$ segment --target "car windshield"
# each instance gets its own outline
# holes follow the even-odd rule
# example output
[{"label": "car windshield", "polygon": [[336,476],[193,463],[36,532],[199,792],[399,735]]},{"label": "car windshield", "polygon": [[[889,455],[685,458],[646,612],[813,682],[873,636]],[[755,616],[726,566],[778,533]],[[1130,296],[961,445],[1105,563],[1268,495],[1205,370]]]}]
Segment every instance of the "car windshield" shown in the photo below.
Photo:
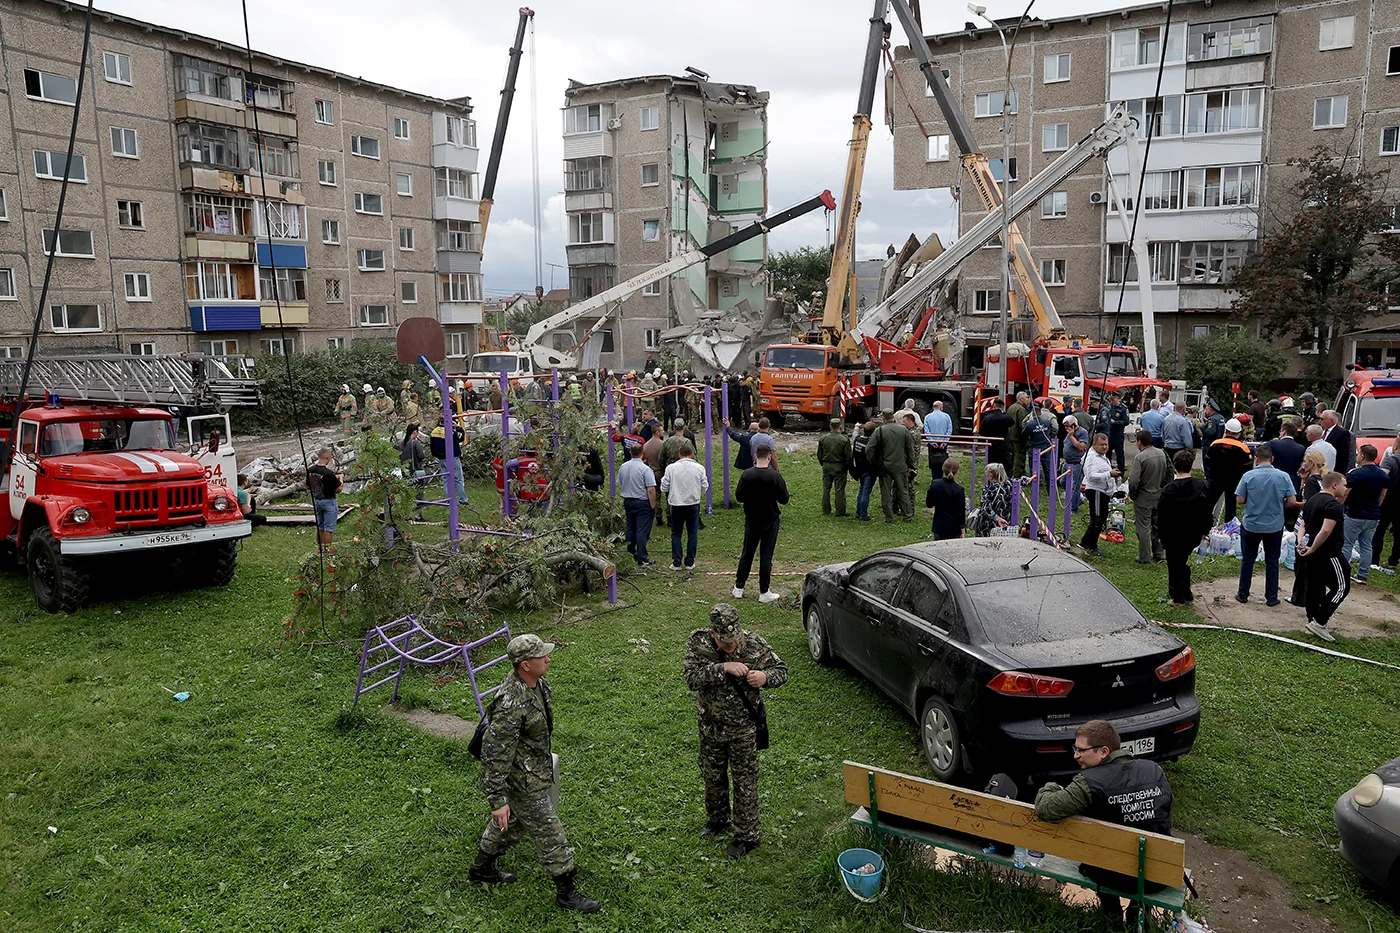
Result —
[{"label": "car windshield", "polygon": [[1084,360],[1086,371],[1090,378],[1105,376],[1105,368],[1110,375],[1136,376],[1138,372],[1135,354],[1129,351],[1114,351],[1110,353],[1104,352],[1091,352],[1084,354]]},{"label": "car windshield", "polygon": [[508,354],[478,354],[473,356],[470,368],[472,372],[498,373],[502,371],[515,372],[519,362],[518,357]]},{"label": "car windshield", "polygon": [[1360,403],[1357,426],[1353,433],[1359,436],[1368,437],[1382,436],[1393,437],[1400,427],[1400,396],[1379,397],[1371,396],[1360,399]]},{"label": "car windshield", "polygon": [[1142,623],[1142,614],[1123,594],[1097,573],[1087,572],[997,581],[969,586],[968,590],[989,643],[1009,645],[1049,642],[1102,635],[1135,627]]},{"label": "car windshield", "polygon": [[825,365],[826,349],[817,347],[769,347],[765,360],[765,366],[772,368],[823,369]]},{"label": "car windshield", "polygon": [[58,456],[89,452],[104,452],[130,450],[170,450],[175,446],[171,422],[164,419],[137,419],[95,418],[51,423],[44,427],[39,452],[40,456]]}]

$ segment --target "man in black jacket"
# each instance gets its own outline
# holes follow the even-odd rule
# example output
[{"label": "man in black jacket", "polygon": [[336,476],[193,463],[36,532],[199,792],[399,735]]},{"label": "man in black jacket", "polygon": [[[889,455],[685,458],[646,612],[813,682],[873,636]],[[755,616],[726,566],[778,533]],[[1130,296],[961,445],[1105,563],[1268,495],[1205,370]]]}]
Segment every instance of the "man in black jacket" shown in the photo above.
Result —
[{"label": "man in black jacket", "polygon": [[1012,431],[1013,419],[1005,410],[1005,403],[999,395],[992,402],[992,409],[982,415],[978,432],[981,436],[996,439],[989,447],[987,454],[988,462],[1000,463],[1010,472],[1012,464],[1012,445],[1009,439]]},{"label": "man in black jacket", "polygon": [[1332,445],[1336,452],[1335,470],[1346,474],[1356,465],[1356,445],[1353,434],[1340,425],[1340,413],[1331,409],[1322,412],[1319,422],[1324,429],[1323,440]]},{"label": "man in black jacket", "polygon": [[780,526],[780,506],[789,503],[789,494],[785,481],[777,469],[769,469],[771,446],[761,442],[755,449],[755,464],[742,474],[735,490],[735,499],[744,505],[745,525],[743,547],[737,569],[733,597],[742,599],[744,587],[750,573],[755,552],[759,554],[760,603],[776,602],[781,596],[770,589],[772,561]]}]

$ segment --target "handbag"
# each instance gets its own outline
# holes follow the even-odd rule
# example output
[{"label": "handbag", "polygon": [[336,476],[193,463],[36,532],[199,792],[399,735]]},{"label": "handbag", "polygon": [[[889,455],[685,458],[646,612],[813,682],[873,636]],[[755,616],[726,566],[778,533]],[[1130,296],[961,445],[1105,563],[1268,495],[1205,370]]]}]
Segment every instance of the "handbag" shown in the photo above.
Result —
[{"label": "handbag", "polygon": [[[769,732],[765,705],[761,697],[755,705],[730,675],[725,674],[725,681],[729,684],[745,707],[756,728],[756,748],[761,751],[769,748]],[[718,652],[718,643],[714,644]],[[712,643],[714,643],[713,636],[711,636]]]}]

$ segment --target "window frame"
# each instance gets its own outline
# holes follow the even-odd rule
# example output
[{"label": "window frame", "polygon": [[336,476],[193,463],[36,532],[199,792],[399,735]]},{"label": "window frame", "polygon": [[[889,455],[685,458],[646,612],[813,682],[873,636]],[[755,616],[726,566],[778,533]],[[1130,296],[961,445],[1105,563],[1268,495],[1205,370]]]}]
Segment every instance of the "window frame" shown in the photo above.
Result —
[{"label": "window frame", "polygon": [[[53,333],[91,333],[103,331],[101,303],[88,304],[50,303],[49,310],[49,324]],[[95,308],[97,316],[97,324],[93,327],[73,327],[68,322],[68,309],[73,307],[80,308]],[[54,312],[59,308],[63,309],[63,317],[64,323],[61,327],[55,323]]]},{"label": "window frame", "polygon": [[[341,243],[339,218],[327,218],[322,220],[322,241],[323,245],[338,245]],[[328,233],[333,233],[333,238],[327,238]]]},{"label": "window frame", "polygon": [[[976,94],[974,100],[974,119],[1002,116],[1002,106],[991,109],[991,100],[993,96],[1003,96],[1005,104],[1005,89]],[[1019,111],[1019,94],[1013,89],[1010,96],[1010,104],[1009,115],[1017,115]],[[987,105],[987,112],[983,112],[983,106],[984,100]]]},{"label": "window frame", "polygon": [[[642,220],[642,234],[641,238],[643,242],[661,242],[661,220],[658,218],[647,218]],[[655,231],[653,236],[647,235],[649,230]]]},{"label": "window frame", "polygon": [[[395,178],[396,192],[397,196],[406,197],[413,197],[413,177],[411,173],[397,172]],[[405,191],[402,183],[407,180],[407,189]]]},{"label": "window frame", "polygon": [[[1345,128],[1349,117],[1349,95],[1333,95],[1335,96],[1315,98],[1312,129],[1321,130]],[[1331,122],[1322,124],[1318,123],[1318,107],[1324,100],[1329,102],[1328,114],[1330,120],[1335,120],[1336,112],[1336,104],[1338,100],[1342,101],[1342,115],[1341,122]]]},{"label": "window frame", "polygon": [[[1319,30],[1318,51],[1340,50],[1355,47],[1355,15],[1345,15],[1343,16],[1324,18],[1319,21]],[[1341,44],[1340,33],[1337,28],[1338,24],[1348,23],[1347,30],[1348,35],[1345,44]],[[1327,44],[1326,33],[1329,23],[1332,27],[1333,33],[1331,44]]]},{"label": "window frame", "polygon": [[[1053,191],[1046,194],[1041,200],[1041,219],[1061,219],[1067,217],[1068,209],[1068,190],[1063,191]],[[1049,201],[1050,213],[1045,212]]]},{"label": "window frame", "polygon": [[644,285],[641,291],[641,295],[647,297],[659,297],[661,294],[661,280],[657,279]]},{"label": "window frame", "polygon": [[344,303],[344,285],[343,280],[333,277],[327,277],[325,280],[325,300],[327,304]]},{"label": "window frame", "polygon": [[[143,230],[147,228],[144,222],[144,207],[143,202],[130,199],[117,199],[117,220],[119,228],[133,230]],[[122,223],[123,205],[126,205],[127,223]]]},{"label": "window frame", "polygon": [[334,101],[326,99],[316,99],[314,103],[313,116],[315,123],[323,125],[335,125],[335,108]]},{"label": "window frame", "polygon": [[[1379,155],[1383,156],[1400,155],[1400,125],[1384,127],[1380,128],[1380,146]],[[1391,134],[1391,146],[1388,150],[1386,147],[1386,133]]]},{"label": "window frame", "polygon": [[[33,150],[34,157],[35,177],[41,179],[63,181],[63,174],[52,174],[54,156],[59,156],[67,160],[67,153],[54,150],[40,149]],[[86,166],[86,158],[81,153],[74,151],[73,157],[82,167],[82,177],[70,175],[69,182],[85,184],[89,183],[89,178]],[[46,173],[39,172],[38,158],[40,154],[45,155]]]},{"label": "window frame", "polygon": [[[387,264],[386,251],[382,249],[358,249],[356,253],[356,268],[362,272],[380,272],[387,271]],[[377,253],[380,265],[376,266],[365,264],[371,255]]]},{"label": "window frame", "polygon": [[[146,272],[125,272],[123,276],[125,300],[129,303],[152,302],[150,274]],[[144,281],[144,297],[141,293],[141,289],[137,287],[135,296],[133,293],[133,284],[138,286]]]},{"label": "window frame", "polygon": [[[660,185],[660,163],[642,163],[640,167],[640,187],[655,187]],[[654,175],[654,179],[650,181],[647,180],[647,170],[652,169]]]},{"label": "window frame", "polygon": [[[391,325],[390,307],[386,304],[364,304],[359,306],[359,321],[361,327],[387,327]],[[384,320],[380,322],[373,321],[369,313],[373,309],[378,309],[382,311]]]},{"label": "window frame", "polygon": [[405,280],[400,282],[400,294],[399,299],[402,304],[415,304],[419,303],[417,286],[418,282],[411,280]]},{"label": "window frame", "polygon": [[[1063,258],[1044,258],[1039,260],[1039,269],[1041,280],[1046,287],[1065,287],[1067,276],[1067,260]],[[1046,277],[1047,265],[1051,275]]]},{"label": "window frame", "polygon": [[130,355],[143,356],[156,356],[155,344],[153,341],[129,343],[129,349]]},{"label": "window frame", "polygon": [[8,222],[10,219],[8,213],[8,201],[6,189],[0,186],[0,221]]},{"label": "window frame", "polygon": [[338,187],[338,183],[337,166],[335,160],[317,160],[318,174],[318,183],[323,186],[332,187]]},{"label": "window frame", "polygon": [[[33,100],[58,104],[71,107],[76,106],[77,98],[77,79],[35,68],[22,68],[22,79],[26,97]],[[60,97],[49,97],[45,88],[44,76],[57,79],[62,82],[70,82],[73,87],[73,100],[67,100]],[[39,94],[30,93],[29,74],[37,75]]]},{"label": "window frame", "polygon": [[661,348],[661,328],[644,328],[644,350],[649,351],[659,351]]},{"label": "window frame", "polygon": [[[1067,151],[1069,147],[1069,123],[1044,123],[1042,127],[1042,152],[1060,152]],[[1047,134],[1054,130],[1056,138],[1055,144],[1050,146],[1046,145]],[[1059,145],[1059,137],[1063,130],[1064,143]]]},{"label": "window frame", "polygon": [[949,134],[930,134],[926,139],[926,163],[950,162],[950,148],[951,140]]},{"label": "window frame", "polygon": [[[973,289],[972,314],[1000,314],[1002,309],[1002,299],[1003,289],[998,288],[994,289]],[[995,296],[995,302],[991,299]],[[997,306],[992,307],[993,303]]]},{"label": "window frame", "polygon": [[[54,256],[61,258],[82,258],[95,259],[95,236],[93,231],[64,228],[56,239]],[[63,234],[72,234],[74,233],[83,233],[87,234],[90,247],[92,251],[88,253],[68,253],[63,251]],[[44,254],[48,255],[51,251],[45,243],[46,235],[52,236],[54,232],[53,228],[41,228],[41,248]]]},{"label": "window frame", "polygon": [[259,340],[259,355],[280,357],[295,354],[295,337],[281,337],[279,338],[263,338]]},{"label": "window frame", "polygon": [[[371,216],[384,216],[383,203],[383,195],[371,192],[354,192],[354,209],[355,213]],[[366,206],[366,198],[379,198],[379,210],[369,210]]]},{"label": "window frame", "polygon": [[[400,251],[415,251],[415,239],[414,228],[411,226],[402,226],[398,228],[398,247]],[[407,234],[407,245],[405,245],[405,234]]]},{"label": "window frame", "polygon": [[[356,134],[351,134],[351,153],[356,156],[377,161],[382,161],[382,151],[379,138]],[[373,143],[374,154],[370,155],[364,151],[366,141]]]},{"label": "window frame", "polygon": [[[111,144],[111,153],[114,158],[140,159],[139,131],[134,128],[113,125],[109,127],[109,133]],[[128,151],[125,145],[128,138],[130,139],[132,150]],[[118,147],[119,139],[122,147],[119,152]]]},{"label": "window frame", "polygon": [[[108,82],[128,86],[133,86],[131,57],[125,53],[108,50],[103,50],[104,79]],[[126,79],[120,77],[122,60],[125,60],[126,69]],[[116,77],[109,67],[109,62],[116,65]]]},{"label": "window frame", "polygon": [[18,301],[18,286],[13,267],[0,267],[0,283],[8,278],[8,293],[0,287],[0,301]]},{"label": "window frame", "polygon": [[[1049,84],[1066,82],[1071,79],[1072,71],[1072,53],[1049,53],[1044,56],[1043,63],[1043,73],[1042,80],[1043,84]],[[1051,78],[1049,65],[1053,59],[1056,63],[1056,77]],[[1058,65],[1062,59],[1065,65],[1064,71],[1060,72]]]},{"label": "window frame", "polygon": [[347,338],[336,336],[329,336],[327,339],[327,350],[332,351],[345,350],[347,347],[345,342]]},{"label": "window frame", "polygon": [[[649,131],[660,129],[659,118],[660,106],[640,107],[638,112],[639,128],[640,131]],[[653,121],[651,125],[647,125],[647,114],[652,115]]]},{"label": "window frame", "polygon": [[1400,75],[1400,44],[1389,46],[1387,55],[1386,76],[1392,76]]},{"label": "window frame", "polygon": [[[411,139],[411,123],[407,118],[397,117],[392,117],[392,134],[394,139],[403,140],[407,141]],[[399,132],[401,125],[403,130],[402,136]]]}]

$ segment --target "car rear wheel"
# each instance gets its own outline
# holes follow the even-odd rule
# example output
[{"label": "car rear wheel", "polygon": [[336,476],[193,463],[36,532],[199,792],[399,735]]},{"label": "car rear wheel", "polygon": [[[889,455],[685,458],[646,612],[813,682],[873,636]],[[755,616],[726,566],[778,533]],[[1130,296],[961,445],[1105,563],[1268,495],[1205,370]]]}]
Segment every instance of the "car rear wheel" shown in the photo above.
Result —
[{"label": "car rear wheel", "polygon": [[920,718],[920,730],[921,742],[927,760],[937,779],[942,782],[951,782],[962,773],[964,764],[962,756],[959,729],[950,707],[940,697],[931,697],[924,705]]},{"label": "car rear wheel", "polygon": [[814,602],[807,608],[805,623],[809,652],[813,660],[822,665],[830,664],[832,659],[822,616],[819,606]]}]

